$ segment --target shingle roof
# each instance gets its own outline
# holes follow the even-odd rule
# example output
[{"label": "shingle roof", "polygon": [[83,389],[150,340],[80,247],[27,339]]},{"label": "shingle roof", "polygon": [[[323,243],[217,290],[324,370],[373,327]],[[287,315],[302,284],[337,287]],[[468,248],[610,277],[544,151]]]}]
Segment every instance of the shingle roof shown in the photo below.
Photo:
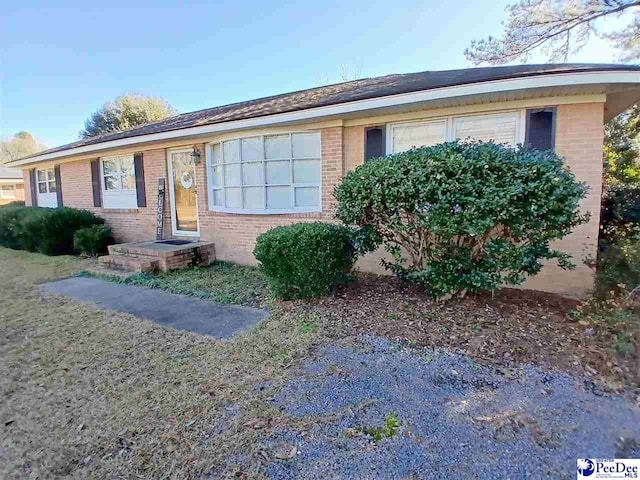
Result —
[{"label": "shingle roof", "polygon": [[622,70],[640,71],[640,66],[612,64],[538,64],[476,68],[442,71],[427,71],[415,73],[387,75],[314,88],[206,109],[174,116],[164,120],[147,124],[116,132],[88,138],[40,152],[33,156],[38,156],[84,146],[115,140],[200,126],[259,117],[373,98],[452,86],[481,82],[558,73]]},{"label": "shingle roof", "polygon": [[2,165],[0,165],[0,179],[22,179],[23,177],[22,172],[20,169],[16,169],[8,168]]}]

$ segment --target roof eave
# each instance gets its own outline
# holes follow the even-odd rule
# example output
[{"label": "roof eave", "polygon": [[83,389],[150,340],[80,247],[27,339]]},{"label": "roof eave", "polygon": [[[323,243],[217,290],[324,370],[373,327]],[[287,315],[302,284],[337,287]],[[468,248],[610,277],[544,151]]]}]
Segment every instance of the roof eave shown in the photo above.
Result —
[{"label": "roof eave", "polygon": [[395,107],[427,103],[436,100],[518,90],[584,85],[613,84],[636,84],[640,88],[640,71],[603,70],[599,71],[557,73],[489,81],[445,87],[342,103],[326,106],[258,117],[186,128],[130,137],[78,147],[17,160],[7,164],[7,166],[24,168],[39,163],[118,148],[177,139],[193,139],[211,134],[262,127],[283,125],[321,119],[325,120],[355,113],[376,112]]}]

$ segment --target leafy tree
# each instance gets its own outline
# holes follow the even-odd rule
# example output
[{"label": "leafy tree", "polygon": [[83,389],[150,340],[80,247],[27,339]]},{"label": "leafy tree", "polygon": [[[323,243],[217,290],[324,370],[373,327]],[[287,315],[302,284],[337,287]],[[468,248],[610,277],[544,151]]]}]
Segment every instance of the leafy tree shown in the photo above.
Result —
[{"label": "leafy tree", "polygon": [[147,97],[136,94],[128,94],[106,103],[102,108],[95,112],[91,116],[85,123],[85,127],[80,133],[80,138],[86,138],[122,130],[151,122],[162,120],[174,115],[178,112],[163,99],[155,97]]},{"label": "leafy tree", "polygon": [[517,285],[541,270],[543,260],[556,259],[562,268],[572,268],[569,255],[551,247],[550,243],[568,234],[575,227],[589,218],[578,211],[579,201],[585,196],[587,189],[564,165],[562,160],[550,151],[544,152],[520,148],[516,150],[492,143],[456,141],[412,150],[368,162],[346,175],[334,192],[338,203],[337,217],[348,225],[369,226],[383,243],[394,260],[383,264],[402,279],[422,285],[435,297],[464,296],[467,291],[494,290],[504,285]]},{"label": "leafy tree", "polygon": [[606,185],[636,184],[640,185],[640,163],[639,159],[640,153],[637,141],[640,130],[640,104],[609,121],[605,127],[604,160],[605,160],[604,169],[605,176],[604,180]]},{"label": "leafy tree", "polygon": [[29,132],[23,131],[17,133],[10,139],[0,142],[0,164],[12,161],[43,150],[47,147],[39,143]]},{"label": "leafy tree", "polygon": [[[466,58],[476,64],[484,63],[502,64],[518,60],[526,61],[533,51],[541,49],[546,53],[550,61],[567,61],[568,55],[583,48],[591,35],[596,35],[611,41],[620,52],[620,60],[625,61],[634,61],[640,58],[640,1],[620,0],[579,0],[575,1],[557,0],[522,0],[506,7],[508,18],[504,25],[504,33],[500,39],[490,36],[485,39],[472,41],[470,47],[464,51]],[[624,12],[633,12],[633,17],[625,28],[605,32],[596,30],[596,24],[599,19],[617,17]]]}]

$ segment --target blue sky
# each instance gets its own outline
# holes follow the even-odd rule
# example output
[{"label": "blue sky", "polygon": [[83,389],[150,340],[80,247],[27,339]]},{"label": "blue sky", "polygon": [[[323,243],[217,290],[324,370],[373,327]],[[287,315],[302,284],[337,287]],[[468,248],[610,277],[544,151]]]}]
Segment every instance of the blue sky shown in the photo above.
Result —
[{"label": "blue sky", "polygon": [[[396,73],[470,67],[462,52],[473,39],[500,34],[506,0],[469,2],[462,8],[440,1],[323,1],[183,2],[105,2],[106,6],[92,6],[84,2],[22,2],[5,0],[0,6],[0,139],[21,130],[28,130],[49,147],[74,141],[88,116],[108,100],[128,92],[162,96],[181,113],[340,81],[339,68],[344,65],[350,73],[359,69],[364,77]],[[569,61],[611,62],[616,59],[606,43],[595,40]]]}]

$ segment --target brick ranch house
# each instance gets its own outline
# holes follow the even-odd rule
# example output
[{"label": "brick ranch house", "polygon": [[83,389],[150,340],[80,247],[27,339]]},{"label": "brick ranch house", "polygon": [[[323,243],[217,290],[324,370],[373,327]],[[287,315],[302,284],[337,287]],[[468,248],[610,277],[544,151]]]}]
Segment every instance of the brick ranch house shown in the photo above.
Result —
[{"label": "brick ranch house", "polygon": [[13,202],[25,200],[23,175],[21,170],[17,169],[8,168],[0,164],[0,206]]},{"label": "brick ranch house", "polygon": [[[592,286],[594,274],[582,260],[596,254],[599,227],[604,123],[640,99],[640,66],[583,64],[544,64],[420,72],[363,79],[187,113],[161,121],[64,145],[12,162],[12,166],[23,169],[27,204],[50,207],[66,206],[91,210],[106,219],[120,243],[155,239],[159,179],[167,179],[167,199],[163,225],[166,238],[214,241],[217,259],[248,264],[256,263],[252,252],[257,235],[272,227],[303,221],[332,220],[336,209],[332,191],[344,174],[376,156],[457,138],[491,139],[512,145],[527,143],[537,148],[555,149],[578,178],[592,187],[582,209],[592,212],[590,221],[559,242],[560,248],[571,253],[578,268],[566,272],[551,264],[524,286],[579,298]],[[380,272],[380,251],[359,260],[360,270]]]}]

